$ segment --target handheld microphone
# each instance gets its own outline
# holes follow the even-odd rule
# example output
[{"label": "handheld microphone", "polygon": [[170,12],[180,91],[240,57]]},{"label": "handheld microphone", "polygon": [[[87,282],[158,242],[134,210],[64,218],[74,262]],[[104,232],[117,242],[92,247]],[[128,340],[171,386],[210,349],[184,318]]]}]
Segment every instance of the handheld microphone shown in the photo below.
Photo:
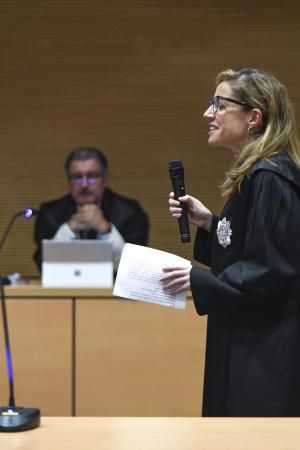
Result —
[{"label": "handheld microphone", "polygon": [[[185,195],[184,176],[184,170],[183,165],[181,160],[173,160],[169,162],[169,173],[172,184],[175,199]],[[184,243],[190,242],[190,235],[187,208],[185,204],[181,204],[182,210],[182,214],[178,221],[181,239],[181,242]]]},{"label": "handheld microphone", "polygon": [[[6,362],[9,385],[9,401],[7,407],[0,407],[0,431],[9,432],[23,431],[35,428],[40,425],[40,411],[38,408],[26,407],[19,407],[15,406],[13,372],[11,351],[10,347],[9,332],[5,298],[4,285],[7,279],[6,277],[0,277],[0,300],[2,312],[3,323],[5,343]],[[3,246],[10,230],[16,218],[23,215],[27,218],[29,218],[37,214],[37,210],[28,208],[14,214],[7,226],[0,242],[0,251]]]}]

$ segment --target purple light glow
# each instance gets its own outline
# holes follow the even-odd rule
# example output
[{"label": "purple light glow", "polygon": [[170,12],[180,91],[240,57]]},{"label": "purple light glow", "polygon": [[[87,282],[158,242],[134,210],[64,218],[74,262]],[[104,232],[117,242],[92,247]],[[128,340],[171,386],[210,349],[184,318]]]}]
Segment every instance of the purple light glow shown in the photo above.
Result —
[{"label": "purple light glow", "polygon": [[26,208],[24,211],[24,216],[27,218],[29,218],[37,214],[37,211],[34,209],[30,208]]},{"label": "purple light glow", "polygon": [[8,345],[6,348],[6,357],[7,367],[8,377],[11,382],[13,379],[13,374],[12,363],[10,349]]}]

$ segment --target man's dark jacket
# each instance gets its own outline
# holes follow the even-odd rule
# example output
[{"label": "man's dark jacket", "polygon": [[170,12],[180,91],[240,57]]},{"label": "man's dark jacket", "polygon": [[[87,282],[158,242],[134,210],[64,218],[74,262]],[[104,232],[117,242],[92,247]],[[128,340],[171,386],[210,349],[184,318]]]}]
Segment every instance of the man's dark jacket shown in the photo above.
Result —
[{"label": "man's dark jacket", "polygon": [[[148,216],[137,201],[120,195],[107,188],[104,192],[101,208],[106,219],[116,227],[126,242],[141,245],[147,245],[149,238],[149,221]],[[61,225],[69,220],[72,215],[76,212],[77,208],[73,199],[69,193],[61,198],[51,201],[43,203],[40,207],[34,229],[34,239],[37,245],[33,258],[41,271],[41,244],[43,239],[52,239],[55,234]],[[96,231],[92,237],[96,238]]]}]

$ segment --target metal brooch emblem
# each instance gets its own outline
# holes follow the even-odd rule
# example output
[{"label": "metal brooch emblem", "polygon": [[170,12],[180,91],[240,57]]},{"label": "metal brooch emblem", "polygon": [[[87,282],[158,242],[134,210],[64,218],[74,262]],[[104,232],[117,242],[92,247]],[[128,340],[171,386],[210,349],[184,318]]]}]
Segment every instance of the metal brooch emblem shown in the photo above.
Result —
[{"label": "metal brooch emblem", "polygon": [[231,242],[230,236],[232,235],[232,231],[230,227],[231,223],[228,219],[227,221],[225,216],[223,219],[218,222],[217,231],[216,231],[218,239],[219,244],[224,248],[225,248],[232,243]]}]

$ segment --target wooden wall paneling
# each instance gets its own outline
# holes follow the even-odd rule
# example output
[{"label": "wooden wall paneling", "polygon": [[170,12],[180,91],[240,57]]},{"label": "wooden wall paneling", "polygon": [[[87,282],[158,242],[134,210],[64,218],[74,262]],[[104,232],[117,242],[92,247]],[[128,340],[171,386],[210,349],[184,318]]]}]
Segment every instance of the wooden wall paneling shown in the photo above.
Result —
[{"label": "wooden wall paneling", "polygon": [[[76,146],[86,144],[98,146],[106,152],[111,164],[111,187],[124,194],[137,198],[149,213],[151,220],[151,246],[176,253],[184,257],[191,257],[191,245],[181,246],[178,237],[177,224],[168,216],[167,197],[170,190],[167,168],[169,159],[182,159],[185,165],[187,190],[202,199],[213,210],[219,210],[223,203],[218,188],[232,157],[226,150],[209,148],[207,144],[207,126],[202,115],[214,90],[214,79],[217,72],[226,67],[255,66],[275,73],[289,87],[299,121],[299,64],[295,56],[300,52],[299,4],[288,1],[283,9],[281,2],[266,0],[257,7],[237,0],[210,2],[172,0],[88,0],[84,2],[47,0],[5,1],[0,4],[0,87],[1,158],[0,197],[1,204],[0,235],[14,212],[28,206],[37,207],[41,202],[65,193],[63,163],[68,152]],[[31,258],[34,248],[32,237],[33,222],[17,221],[2,251],[0,268],[3,273],[20,272],[25,276],[38,276]]]},{"label": "wooden wall paneling", "polygon": [[201,416],[206,319],[196,315],[192,300],[188,301],[187,309],[183,311],[173,310],[160,306],[111,298],[98,300],[81,299],[77,301],[77,356],[76,415],[82,416]]},{"label": "wooden wall paneling", "polygon": [[[40,408],[43,416],[68,416],[72,414],[72,397],[71,344],[72,340],[71,321],[71,301],[60,299],[53,300],[39,299],[17,299],[9,298],[6,303],[9,326],[15,385],[15,397],[17,406],[35,407]],[[3,339],[3,331],[1,322],[0,357],[0,406],[8,406],[8,383],[5,360],[5,351]]]}]

